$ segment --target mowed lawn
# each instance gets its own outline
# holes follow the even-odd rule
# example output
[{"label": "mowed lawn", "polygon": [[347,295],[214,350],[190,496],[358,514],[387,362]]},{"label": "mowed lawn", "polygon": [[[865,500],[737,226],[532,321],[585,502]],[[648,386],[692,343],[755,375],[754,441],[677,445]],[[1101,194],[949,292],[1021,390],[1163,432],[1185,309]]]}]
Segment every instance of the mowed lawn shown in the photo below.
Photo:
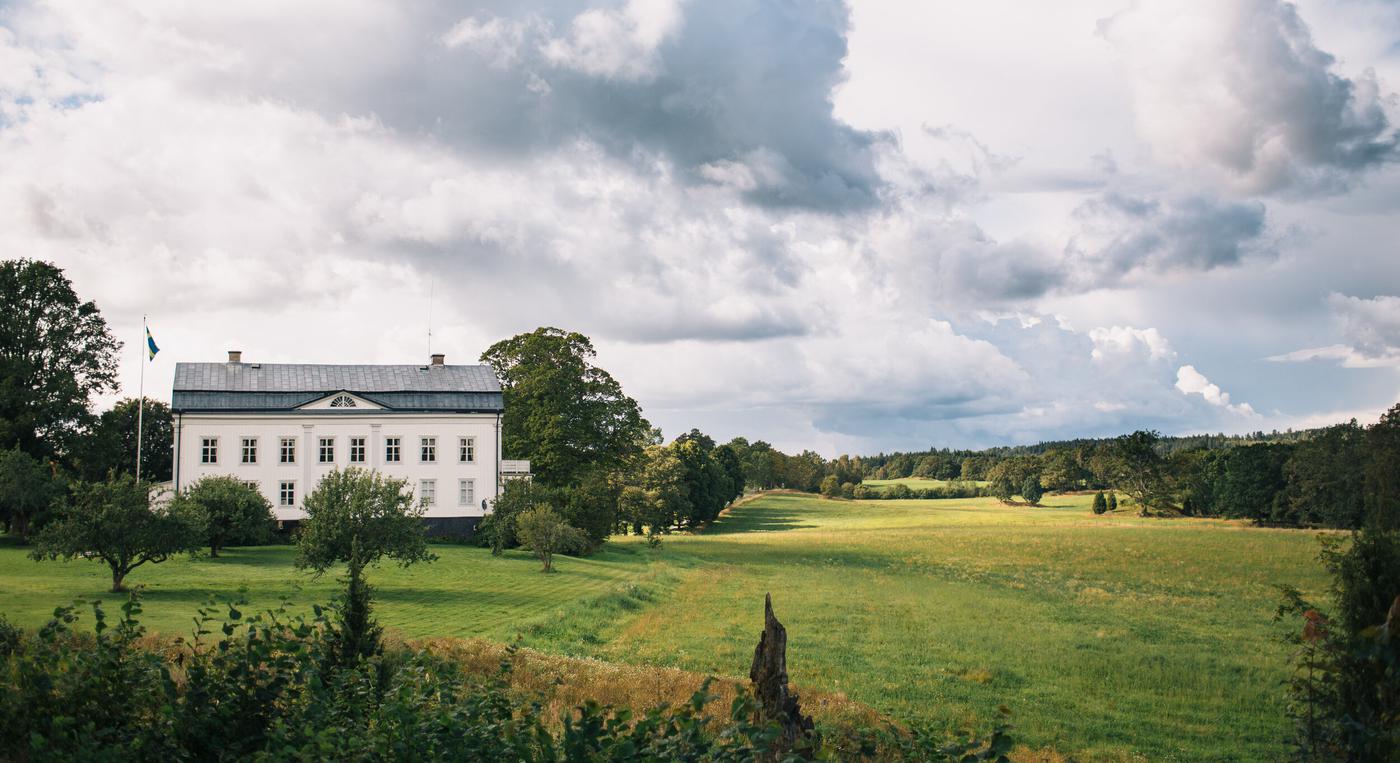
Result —
[{"label": "mowed lawn", "polygon": [[[737,507],[705,534],[669,536],[657,551],[635,538],[622,539],[589,559],[558,558],[559,575],[540,575],[537,562],[518,551],[496,559],[483,549],[436,545],[440,561],[403,570],[388,564],[372,573],[383,623],[408,635],[516,637],[539,649],[629,663],[664,665],[730,676],[745,676],[761,624],[763,593],[770,591],[789,634],[789,671],[795,684],[843,693],[900,719],[989,724],[999,703],[1013,710],[1017,741],[1091,760],[1266,760],[1284,757],[1287,728],[1281,700],[1288,648],[1278,641],[1283,626],[1272,622],[1279,584],[1290,583],[1317,597],[1326,589],[1314,533],[1249,528],[1229,522],[1091,515],[1088,496],[1047,496],[1045,507],[1003,506],[994,500],[831,501],[804,495],[771,494]],[[285,595],[302,607],[333,597],[334,578],[315,581],[291,567],[291,548],[233,549],[222,559],[180,559],[136,570],[129,582],[146,586],[145,622],[158,631],[187,631],[195,609],[209,594],[232,595],[243,585],[256,606],[272,606]],[[106,568],[94,563],[30,562],[19,547],[0,545],[0,613],[31,628],[44,622],[56,603],[97,596],[106,588]]]},{"label": "mowed lawn", "polygon": [[[512,640],[521,628],[581,599],[599,596],[643,572],[645,562],[641,548],[617,546],[585,559],[556,558],[557,575],[539,574],[540,563],[526,552],[514,551],[493,558],[488,550],[456,545],[433,545],[438,561],[405,568],[383,562],[368,575],[375,590],[376,612],[383,623],[407,636],[479,636],[501,641]],[[223,600],[245,595],[255,610],[275,608],[286,598],[294,611],[309,614],[313,603],[331,603],[338,592],[337,575],[330,572],[318,579],[293,567],[294,549],[288,546],[226,549],[217,559],[181,557],[140,567],[127,578],[128,587],[140,586],[143,598],[142,622],[152,631],[189,634],[196,611],[211,595]],[[25,550],[0,538],[0,613],[21,626],[37,628],[49,619],[55,606],[78,599],[107,601],[104,607],[113,613],[126,596],[107,593],[111,575],[104,564],[89,561],[35,562],[25,556]]]}]

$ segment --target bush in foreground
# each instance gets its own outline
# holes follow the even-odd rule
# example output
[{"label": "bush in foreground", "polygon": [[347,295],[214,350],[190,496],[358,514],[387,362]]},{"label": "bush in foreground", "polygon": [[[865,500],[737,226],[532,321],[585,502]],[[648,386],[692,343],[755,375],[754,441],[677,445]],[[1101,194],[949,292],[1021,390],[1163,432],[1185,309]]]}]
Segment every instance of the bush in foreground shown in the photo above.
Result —
[{"label": "bush in foreground", "polygon": [[[763,719],[753,699],[743,692],[722,708],[708,680],[686,703],[638,712],[585,700],[551,724],[541,713],[541,697],[513,690],[509,681],[515,650],[508,649],[498,671],[488,676],[473,675],[448,653],[399,646],[346,666],[326,658],[337,649],[331,614],[318,609],[315,619],[290,618],[285,609],[247,616],[233,603],[220,618],[211,606],[202,610],[194,638],[150,649],[139,621],[140,601],[133,595],[114,624],[95,602],[93,635],[75,634],[78,609],[63,606],[39,633],[19,636],[8,652],[0,647],[0,760],[305,760],[604,761],[742,761],[799,759],[781,749],[778,726]],[[828,759],[961,761],[1004,760],[1012,742],[1001,727],[987,740],[884,727],[852,731],[822,753]]]}]

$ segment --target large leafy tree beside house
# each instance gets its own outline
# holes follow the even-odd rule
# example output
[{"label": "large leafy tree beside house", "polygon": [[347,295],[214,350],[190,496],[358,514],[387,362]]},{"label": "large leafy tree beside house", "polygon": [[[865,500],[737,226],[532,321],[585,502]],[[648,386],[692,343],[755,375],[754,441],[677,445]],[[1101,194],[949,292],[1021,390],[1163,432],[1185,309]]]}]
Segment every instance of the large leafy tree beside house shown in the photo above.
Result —
[{"label": "large leafy tree beside house", "polygon": [[481,361],[494,367],[502,383],[506,412],[502,430],[503,450],[508,456],[530,460],[534,479],[553,488],[578,485],[594,469],[613,470],[621,468],[647,444],[651,430],[636,401],[625,394],[615,377],[592,363],[596,352],[588,336],[551,327],[544,327],[495,343],[482,354]]},{"label": "large leafy tree beside house", "polygon": [[587,336],[551,327],[543,327],[499,342],[487,349],[480,359],[493,367],[501,380],[506,411],[502,429],[503,452],[512,458],[529,459],[536,487],[531,496],[548,503],[573,526],[584,531],[593,545],[604,541],[619,525],[620,475],[632,467],[646,445],[656,437],[636,401],[625,394],[616,378],[592,362],[597,353]]},{"label": "large leafy tree beside house", "polygon": [[67,452],[91,419],[89,405],[94,396],[117,389],[117,353],[120,346],[94,302],[80,300],[62,270],[47,262],[28,260],[0,260],[0,448],[16,447],[42,462]]}]

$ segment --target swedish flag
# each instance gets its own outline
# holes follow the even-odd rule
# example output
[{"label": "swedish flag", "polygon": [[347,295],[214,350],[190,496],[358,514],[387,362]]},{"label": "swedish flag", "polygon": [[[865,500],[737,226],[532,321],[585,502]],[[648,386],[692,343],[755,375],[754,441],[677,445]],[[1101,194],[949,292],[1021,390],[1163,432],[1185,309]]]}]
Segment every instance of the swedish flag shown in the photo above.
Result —
[{"label": "swedish flag", "polygon": [[148,352],[148,359],[153,360],[156,355],[159,351],[159,349],[151,335],[148,327],[146,327],[146,341]]}]

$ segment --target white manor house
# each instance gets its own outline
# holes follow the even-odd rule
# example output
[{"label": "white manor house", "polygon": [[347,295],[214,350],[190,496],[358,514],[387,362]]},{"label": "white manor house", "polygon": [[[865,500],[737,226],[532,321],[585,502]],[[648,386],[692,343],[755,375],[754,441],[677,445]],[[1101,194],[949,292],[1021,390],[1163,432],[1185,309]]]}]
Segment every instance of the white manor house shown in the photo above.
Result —
[{"label": "white manor house", "polygon": [[406,480],[427,507],[425,515],[433,533],[470,534],[499,493],[505,479],[529,475],[528,461],[502,461],[500,447],[503,394],[493,369],[485,365],[446,365],[442,354],[433,354],[429,365],[328,365],[244,363],[239,351],[230,351],[227,363],[176,363],[173,389],[174,439],[173,487],[177,492],[205,475],[232,475],[257,488],[269,499],[280,522],[292,524],[304,517],[302,500],[332,468],[361,467]]}]

